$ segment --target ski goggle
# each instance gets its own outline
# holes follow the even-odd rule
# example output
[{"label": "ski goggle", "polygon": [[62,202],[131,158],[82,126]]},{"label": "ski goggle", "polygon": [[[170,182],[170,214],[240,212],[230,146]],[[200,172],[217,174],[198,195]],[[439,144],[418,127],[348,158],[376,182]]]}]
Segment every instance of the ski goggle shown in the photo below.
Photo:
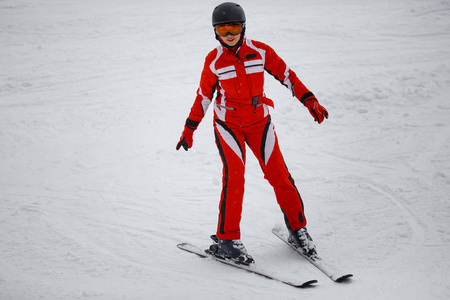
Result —
[{"label": "ski goggle", "polygon": [[229,34],[233,35],[237,35],[242,32],[242,24],[240,23],[232,23],[230,24],[224,24],[216,25],[215,28],[216,33],[220,36],[224,37]]}]

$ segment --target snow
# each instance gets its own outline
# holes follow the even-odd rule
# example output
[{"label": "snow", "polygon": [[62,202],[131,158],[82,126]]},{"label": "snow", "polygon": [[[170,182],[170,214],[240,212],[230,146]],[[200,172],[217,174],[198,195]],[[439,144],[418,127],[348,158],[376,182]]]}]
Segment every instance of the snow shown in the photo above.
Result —
[{"label": "snow", "polygon": [[0,0],[0,299],[420,299],[450,299],[450,285],[446,277],[450,271],[450,103],[450,2],[442,0],[364,1],[294,1],[244,0],[239,3],[246,9],[248,37],[270,44],[328,109],[331,117],[319,126],[290,92],[267,74],[266,94],[276,102],[271,112],[286,162],[305,202],[309,231],[315,240],[320,254],[355,276],[351,283],[335,284],[271,234],[271,229],[284,223],[271,188],[264,179],[255,158],[249,153],[241,240],[259,265],[289,279],[319,279],[317,287],[300,290],[179,251],[175,245],[183,241],[206,246],[216,226],[221,179],[221,163],[213,140],[211,108],[194,137],[194,147],[187,152],[174,150],[194,98],[206,54],[217,45],[210,23],[211,12],[219,2],[170,0],[163,3],[150,0],[118,1]]}]

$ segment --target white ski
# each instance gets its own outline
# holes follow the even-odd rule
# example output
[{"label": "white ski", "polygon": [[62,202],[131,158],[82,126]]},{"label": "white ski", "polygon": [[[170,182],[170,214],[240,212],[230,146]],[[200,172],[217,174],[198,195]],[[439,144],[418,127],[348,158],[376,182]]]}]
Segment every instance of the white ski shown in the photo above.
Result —
[{"label": "white ski", "polygon": [[283,231],[279,228],[274,228],[272,231],[274,234],[287,244],[302,256],[326,275],[331,279],[336,282],[343,282],[354,276],[351,274],[347,274],[343,273],[330,264],[326,262],[320,257],[314,258],[304,255],[303,254],[300,249],[296,248],[295,246],[288,242],[288,234]]},{"label": "white ski", "polygon": [[213,254],[211,254],[204,250],[198,247],[188,243],[182,243],[177,245],[177,247],[185,251],[199,255],[200,257],[207,258],[229,265],[239,269],[242,269],[247,271],[264,277],[270,279],[281,282],[288,285],[299,288],[303,288],[308,287],[318,282],[316,280],[310,280],[306,281],[296,282],[287,281],[276,276],[267,271],[263,270],[257,268],[255,264],[249,265],[240,264],[233,260],[224,258],[218,257]]}]

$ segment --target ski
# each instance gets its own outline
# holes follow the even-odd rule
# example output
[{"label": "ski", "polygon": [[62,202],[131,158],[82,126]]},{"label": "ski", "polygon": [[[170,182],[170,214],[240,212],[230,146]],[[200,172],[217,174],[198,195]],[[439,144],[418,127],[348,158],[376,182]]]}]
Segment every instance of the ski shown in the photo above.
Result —
[{"label": "ski", "polygon": [[182,243],[177,245],[178,248],[185,251],[196,254],[201,257],[206,258],[220,262],[236,268],[240,269],[259,275],[263,277],[283,283],[293,287],[300,288],[305,288],[317,283],[317,280],[311,280],[300,282],[295,282],[287,281],[276,276],[267,271],[259,269],[254,265],[250,265],[240,264],[230,259],[218,257],[213,254],[211,254],[204,250],[198,247],[188,243]]},{"label": "ski", "polygon": [[351,274],[347,274],[343,273],[338,270],[333,266],[323,260],[322,258],[318,257],[315,259],[311,257],[304,255],[300,250],[290,243],[288,241],[288,235],[278,228],[274,228],[272,231],[274,234],[287,244],[312,264],[321,271],[328,277],[332,280],[336,282],[343,282],[354,276]]}]

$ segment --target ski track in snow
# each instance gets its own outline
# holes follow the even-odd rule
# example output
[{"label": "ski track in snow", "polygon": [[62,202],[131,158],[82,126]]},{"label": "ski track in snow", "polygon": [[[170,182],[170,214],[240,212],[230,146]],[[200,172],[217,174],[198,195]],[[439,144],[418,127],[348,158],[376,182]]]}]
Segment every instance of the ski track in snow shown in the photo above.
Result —
[{"label": "ski track in snow", "polygon": [[195,95],[205,55],[216,46],[209,18],[216,3],[204,0],[192,2],[173,0],[163,4],[152,0],[113,1],[0,0],[0,239],[0,299],[300,299],[450,299],[450,285],[446,277],[450,270],[450,117],[450,2],[437,0],[378,1],[373,3],[353,0],[316,2],[249,0],[239,2],[247,12],[247,36],[271,45],[327,108],[331,117],[318,127],[304,107],[270,75],[266,75],[266,94],[275,101],[275,109],[271,111],[285,160],[304,199],[309,229],[321,254],[355,276],[350,283],[334,284],[270,233],[274,226],[283,226],[283,217],[254,157],[248,153],[242,232],[243,243],[261,268],[267,268],[287,280],[298,278],[319,279],[318,287],[300,290],[179,251],[175,245],[183,241],[206,247],[216,226],[221,179],[221,163],[214,144],[211,109],[194,136],[194,148],[187,152],[174,150]]}]

